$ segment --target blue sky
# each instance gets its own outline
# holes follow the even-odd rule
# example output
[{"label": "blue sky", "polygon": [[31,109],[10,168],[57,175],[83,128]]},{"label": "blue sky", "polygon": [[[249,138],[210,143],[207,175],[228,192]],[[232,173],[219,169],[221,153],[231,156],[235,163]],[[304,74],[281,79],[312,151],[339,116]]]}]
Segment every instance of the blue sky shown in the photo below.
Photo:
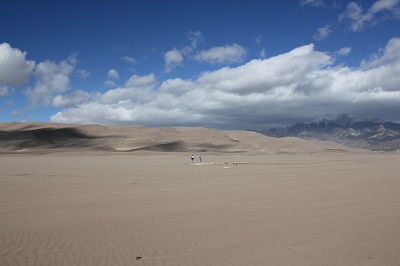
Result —
[{"label": "blue sky", "polygon": [[311,0],[275,1],[176,1],[143,0],[129,1],[43,1],[2,0],[0,12],[0,122],[19,121],[34,121],[67,123],[134,124],[150,126],[200,126],[224,129],[258,129],[302,121],[307,122],[326,114],[350,113],[361,118],[377,117],[400,122],[400,0],[342,1]]}]

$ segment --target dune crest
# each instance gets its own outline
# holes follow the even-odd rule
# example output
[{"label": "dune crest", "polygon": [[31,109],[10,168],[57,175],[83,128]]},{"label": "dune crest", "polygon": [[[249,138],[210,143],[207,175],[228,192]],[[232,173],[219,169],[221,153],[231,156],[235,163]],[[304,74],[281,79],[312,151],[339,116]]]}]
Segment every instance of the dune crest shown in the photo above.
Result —
[{"label": "dune crest", "polygon": [[142,151],[165,152],[205,152],[238,153],[303,153],[340,150],[347,151],[352,150],[329,142],[310,141],[294,138],[287,138],[279,139],[268,137],[258,133],[247,131],[226,131],[203,128],[175,127],[167,127],[151,128],[142,126],[90,125],[80,125],[45,123],[0,123],[0,153],[34,153],[75,152],[137,152]]}]

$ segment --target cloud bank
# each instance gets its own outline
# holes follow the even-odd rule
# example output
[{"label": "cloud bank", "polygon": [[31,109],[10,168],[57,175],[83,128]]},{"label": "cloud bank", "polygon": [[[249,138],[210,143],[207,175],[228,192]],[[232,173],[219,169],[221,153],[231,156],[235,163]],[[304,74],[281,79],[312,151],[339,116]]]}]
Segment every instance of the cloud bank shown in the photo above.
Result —
[{"label": "cloud bank", "polygon": [[[89,96],[81,93],[65,95],[57,100],[59,106],[68,106],[51,117],[52,122],[70,123],[141,124],[151,126],[202,126],[226,129],[254,129],[263,128],[273,124],[312,120],[317,115],[346,112],[362,117],[379,117],[396,121],[400,112],[400,38],[392,38],[381,53],[372,56],[354,68],[343,65],[335,65],[335,55],[316,50],[313,44],[304,45],[285,53],[264,59],[255,59],[236,67],[224,67],[217,70],[203,73],[194,79],[169,79],[159,82],[153,73],[143,76],[133,75],[123,86],[101,93],[93,93]],[[335,53],[340,56],[351,52],[348,47]],[[70,97],[73,104],[68,103]]]}]

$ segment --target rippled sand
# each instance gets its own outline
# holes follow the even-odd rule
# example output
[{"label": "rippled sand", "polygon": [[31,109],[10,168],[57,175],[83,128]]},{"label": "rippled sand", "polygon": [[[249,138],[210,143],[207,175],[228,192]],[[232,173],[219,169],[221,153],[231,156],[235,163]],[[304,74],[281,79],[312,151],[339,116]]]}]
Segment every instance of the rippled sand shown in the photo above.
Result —
[{"label": "rippled sand", "polygon": [[[0,265],[237,265],[400,265],[400,163],[398,154],[382,154],[321,149],[307,152],[307,146],[301,146],[303,153],[282,151],[295,145],[279,146],[280,152],[276,149],[269,153],[195,153],[195,164],[190,163],[191,152],[171,153],[158,152],[94,154],[73,152],[42,155],[20,154],[3,154],[0,159]],[[201,155],[203,164],[198,163]]]}]

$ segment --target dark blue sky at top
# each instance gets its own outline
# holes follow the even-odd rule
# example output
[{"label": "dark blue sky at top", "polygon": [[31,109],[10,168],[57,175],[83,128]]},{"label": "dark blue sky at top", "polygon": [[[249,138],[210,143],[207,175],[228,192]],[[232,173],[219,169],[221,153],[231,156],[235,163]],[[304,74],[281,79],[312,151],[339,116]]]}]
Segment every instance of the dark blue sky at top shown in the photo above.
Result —
[{"label": "dark blue sky at top", "polygon": [[[331,7],[320,9],[301,7],[295,2],[289,5],[287,1],[147,1],[43,1],[6,1],[1,12],[1,41],[6,41],[24,51],[28,51],[28,58],[34,58],[37,62],[49,59],[57,61],[63,59],[71,53],[78,53],[81,61],[107,61],[118,60],[118,54],[130,53],[138,57],[147,56],[153,51],[162,53],[171,48],[188,45],[184,33],[192,31],[201,31],[205,37],[204,48],[229,43],[237,43],[247,47],[252,53],[248,57],[258,57],[259,50],[253,39],[261,34],[268,55],[274,55],[285,52],[298,46],[312,42],[312,37],[316,29],[324,24],[337,19],[336,11]],[[330,44],[319,45],[329,49],[339,49],[347,44],[338,37]],[[345,30],[341,30],[340,35],[346,35]]]}]

